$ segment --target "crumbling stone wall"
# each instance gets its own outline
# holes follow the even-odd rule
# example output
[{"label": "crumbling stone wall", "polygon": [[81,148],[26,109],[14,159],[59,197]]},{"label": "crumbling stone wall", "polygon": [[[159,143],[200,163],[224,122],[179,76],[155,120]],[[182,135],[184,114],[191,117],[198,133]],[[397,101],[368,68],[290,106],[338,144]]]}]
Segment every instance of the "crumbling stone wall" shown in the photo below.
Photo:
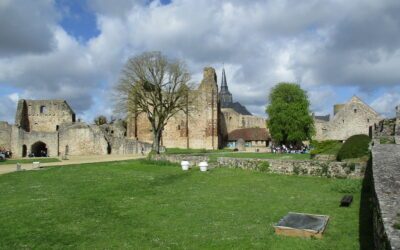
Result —
[{"label": "crumbling stone wall", "polygon": [[[193,103],[188,109],[188,114],[180,112],[170,119],[164,129],[161,141],[161,144],[166,147],[197,148],[215,149],[219,148],[220,144],[219,124],[218,120],[219,114],[218,89],[215,71],[213,68],[205,67],[203,75],[203,79],[198,88],[190,93],[190,98]],[[143,142],[152,143],[153,139],[151,125],[145,114],[130,114],[128,121],[128,137],[136,139]]]},{"label": "crumbling stone wall", "polygon": [[58,128],[61,124],[66,123],[75,122],[75,114],[66,102],[62,100],[29,100],[21,99],[18,103],[15,124],[23,129],[28,132],[30,131],[51,132],[57,131]]},{"label": "crumbling stone wall", "polygon": [[350,101],[345,104],[340,106],[336,106],[336,113],[331,120],[325,122],[323,121],[315,121],[316,134],[314,138],[316,140],[345,140],[353,135],[360,134],[364,134],[369,135],[371,126],[378,122],[382,119],[379,114],[366,104],[357,97],[353,96]]},{"label": "crumbling stone wall", "polygon": [[84,123],[73,123],[71,124],[67,124],[60,128],[59,133],[59,147],[60,155],[65,155],[66,153],[69,155],[105,155],[112,151],[111,150],[109,144],[106,139],[105,136],[98,126],[94,125],[88,125]]},{"label": "crumbling stone wall", "polygon": [[219,168],[220,167],[239,168],[253,170],[257,170],[263,167],[263,165],[267,164],[267,168],[269,172],[281,174],[309,175],[314,176],[321,176],[341,178],[362,178],[365,170],[365,165],[358,163],[356,164],[352,163],[328,161],[306,160],[292,160],[270,159],[251,159],[237,158],[219,157],[217,160]]},{"label": "crumbling stone wall", "polygon": [[47,152],[48,156],[53,157],[58,157],[58,132],[41,132],[35,131],[27,132],[20,128],[16,126],[12,126],[11,135],[11,149],[14,158],[18,158],[23,157],[23,148],[26,147],[26,154],[25,156],[32,152],[32,147],[35,143],[42,142],[46,144]]},{"label": "crumbling stone wall", "polygon": [[384,145],[375,145],[372,149],[372,167],[374,191],[373,208],[374,235],[375,249],[400,249],[400,230],[395,227],[395,223],[400,223],[400,191],[400,145],[390,144]]},{"label": "crumbling stone wall", "polygon": [[6,122],[1,122],[0,120],[0,149],[11,150],[11,132],[12,126]]},{"label": "crumbling stone wall", "polygon": [[396,118],[384,119],[374,124],[372,128],[372,137],[374,144],[400,144],[400,106],[396,106]]},{"label": "crumbling stone wall", "polygon": [[222,108],[221,110],[220,123],[225,125],[220,127],[224,134],[228,135],[227,134],[239,128],[266,128],[266,118],[250,115],[244,115],[240,114],[233,109],[231,108]]},{"label": "crumbling stone wall", "polygon": [[[363,177],[366,165],[358,163],[356,164],[343,162],[308,160],[293,160],[271,159],[234,158],[228,157],[218,157],[216,163],[212,162],[209,164],[215,167],[219,167],[238,168],[252,170],[258,170],[262,169],[272,173],[282,174],[301,175],[321,176],[341,178],[361,178]],[[179,163],[184,160],[186,161],[190,161],[192,165],[196,165],[202,161],[210,161],[209,157],[206,155],[200,155],[198,156],[194,155],[174,154],[172,155],[162,154],[152,156],[152,160],[166,160],[175,163]]]}]

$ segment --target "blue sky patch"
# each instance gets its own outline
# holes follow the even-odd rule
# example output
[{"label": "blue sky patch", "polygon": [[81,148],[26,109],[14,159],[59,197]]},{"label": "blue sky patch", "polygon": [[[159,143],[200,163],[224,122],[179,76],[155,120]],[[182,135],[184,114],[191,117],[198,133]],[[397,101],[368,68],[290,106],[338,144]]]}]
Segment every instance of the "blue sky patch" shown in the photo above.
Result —
[{"label": "blue sky patch", "polygon": [[59,11],[62,15],[62,17],[59,23],[67,33],[76,38],[82,42],[86,42],[92,38],[98,36],[101,32],[97,29],[96,22],[96,15],[89,8],[86,1],[72,0],[56,0],[56,6]]}]

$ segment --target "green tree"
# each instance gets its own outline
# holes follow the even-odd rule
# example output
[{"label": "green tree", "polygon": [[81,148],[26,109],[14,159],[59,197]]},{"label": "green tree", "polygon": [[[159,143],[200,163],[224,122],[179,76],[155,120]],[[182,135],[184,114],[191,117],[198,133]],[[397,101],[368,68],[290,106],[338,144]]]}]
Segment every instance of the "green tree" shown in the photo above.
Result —
[{"label": "green tree", "polygon": [[298,84],[290,83],[278,83],[271,91],[269,98],[269,102],[266,108],[266,111],[269,117],[267,124],[272,138],[275,143],[284,144],[298,144],[302,141],[306,140],[310,140],[314,132],[314,125],[312,116],[309,109],[310,103],[309,103],[307,94]]}]

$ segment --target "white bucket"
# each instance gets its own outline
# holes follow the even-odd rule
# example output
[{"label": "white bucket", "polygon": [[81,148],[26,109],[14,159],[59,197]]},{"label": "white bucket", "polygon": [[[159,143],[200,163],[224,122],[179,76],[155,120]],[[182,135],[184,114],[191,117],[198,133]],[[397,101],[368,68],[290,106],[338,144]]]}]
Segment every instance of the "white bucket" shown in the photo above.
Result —
[{"label": "white bucket", "polygon": [[206,172],[208,167],[208,163],[206,162],[200,162],[199,165],[201,173],[202,172]]},{"label": "white bucket", "polygon": [[190,163],[188,162],[190,161],[181,161],[181,166],[183,171],[185,171],[189,170]]}]

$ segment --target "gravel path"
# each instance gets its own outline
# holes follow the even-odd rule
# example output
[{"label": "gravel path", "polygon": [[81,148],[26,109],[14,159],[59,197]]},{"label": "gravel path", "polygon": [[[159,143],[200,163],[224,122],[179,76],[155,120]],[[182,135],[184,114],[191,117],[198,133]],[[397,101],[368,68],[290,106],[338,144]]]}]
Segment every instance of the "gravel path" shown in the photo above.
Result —
[{"label": "gravel path", "polygon": [[[52,166],[62,166],[89,163],[101,162],[120,161],[136,159],[144,158],[147,156],[139,155],[92,155],[90,156],[69,156],[69,160],[63,160],[60,162],[41,163],[40,165],[41,167]],[[0,174],[10,173],[16,171],[16,164],[7,164],[3,165],[0,165]],[[25,164],[21,164],[22,169],[27,170],[35,170],[34,166],[30,162]]]}]

